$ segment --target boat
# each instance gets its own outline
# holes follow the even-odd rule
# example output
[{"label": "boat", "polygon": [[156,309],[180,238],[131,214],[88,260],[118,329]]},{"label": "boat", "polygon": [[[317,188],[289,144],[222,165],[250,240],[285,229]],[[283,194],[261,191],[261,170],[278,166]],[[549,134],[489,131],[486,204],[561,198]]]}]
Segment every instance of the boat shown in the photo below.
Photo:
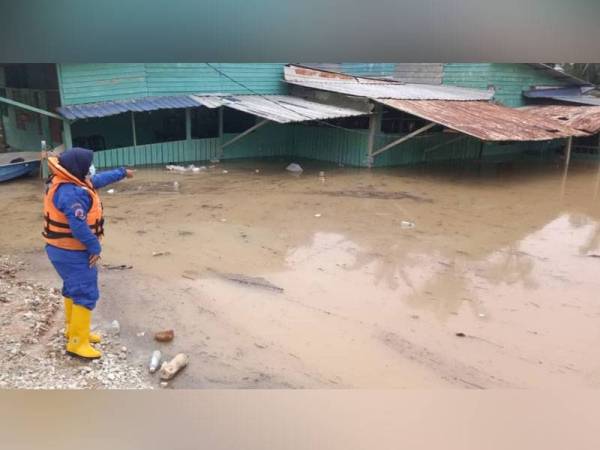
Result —
[{"label": "boat", "polygon": [[21,177],[32,175],[37,172],[40,168],[40,159],[31,159],[29,160],[24,160],[10,163],[0,164],[0,182],[4,182]]}]

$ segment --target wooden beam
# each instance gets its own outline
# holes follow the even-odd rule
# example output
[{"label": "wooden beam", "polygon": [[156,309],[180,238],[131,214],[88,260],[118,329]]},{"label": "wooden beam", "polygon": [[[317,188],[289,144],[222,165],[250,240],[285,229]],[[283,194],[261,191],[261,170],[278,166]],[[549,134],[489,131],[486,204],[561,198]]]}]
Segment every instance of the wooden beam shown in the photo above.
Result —
[{"label": "wooden beam", "polygon": [[223,129],[224,131],[223,122],[223,118],[224,108],[225,107],[221,106],[218,109],[218,122],[219,144],[219,158],[221,158],[223,154],[223,134],[224,136]]},{"label": "wooden beam", "polygon": [[372,153],[373,158],[374,157],[388,150],[393,147],[398,145],[438,125],[437,123],[430,123],[420,128],[388,144],[383,147]]},{"label": "wooden beam", "polygon": [[186,139],[187,141],[191,141],[191,109],[186,107],[185,111],[186,131]]},{"label": "wooden beam", "polygon": [[568,170],[568,169],[570,162],[571,157],[572,143],[573,138],[574,137],[570,136],[567,141],[566,148],[566,154],[565,167],[565,171]]},{"label": "wooden beam", "polygon": [[222,149],[230,145],[244,137],[249,134],[253,132],[257,129],[263,126],[268,123],[269,123],[269,119],[264,119],[248,129],[225,143],[221,146]]},{"label": "wooden beam", "polygon": [[63,120],[63,142],[65,150],[73,147],[71,129],[70,122],[67,120]]},{"label": "wooden beam", "polygon": [[57,114],[41,109],[32,106],[24,103],[19,102],[0,96],[0,102],[6,103],[13,106],[47,116],[60,120],[64,120],[64,118]]},{"label": "wooden beam", "polygon": [[133,146],[136,147],[137,145],[137,140],[136,127],[135,122],[134,111],[131,111],[131,120],[132,134]]},{"label": "wooden beam", "polygon": [[369,118],[368,150],[367,159],[368,166],[371,167],[373,163],[373,154],[375,141],[375,137],[377,133],[381,128],[381,123],[382,109],[380,105],[375,105],[372,115]]}]

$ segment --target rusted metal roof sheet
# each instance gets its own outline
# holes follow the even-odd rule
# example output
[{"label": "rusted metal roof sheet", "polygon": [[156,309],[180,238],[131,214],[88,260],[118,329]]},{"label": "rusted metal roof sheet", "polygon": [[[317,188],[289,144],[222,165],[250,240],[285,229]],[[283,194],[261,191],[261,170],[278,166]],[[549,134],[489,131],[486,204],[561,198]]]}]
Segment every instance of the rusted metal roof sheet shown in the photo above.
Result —
[{"label": "rusted metal roof sheet", "polygon": [[284,79],[288,83],[305,87],[335,92],[350,95],[370,98],[375,100],[385,98],[408,100],[437,100],[460,101],[489,100],[493,98],[494,92],[444,85],[430,85],[424,84],[395,82],[390,80],[379,80],[374,78],[360,77],[350,75],[294,65],[284,66]]},{"label": "rusted metal roof sheet", "polygon": [[584,131],[590,134],[595,134],[600,132],[600,106],[580,106],[558,105],[545,105],[543,106],[528,106],[519,109],[523,111],[541,118],[559,121],[563,124],[575,129]]},{"label": "rusted metal roof sheet", "polygon": [[357,116],[369,114],[369,112],[356,109],[325,104],[298,97],[282,95],[194,95],[193,98],[198,102],[210,108],[224,106],[258,116],[279,123],[287,123],[308,121]]},{"label": "rusted metal roof sheet", "polygon": [[484,101],[466,101],[462,102],[450,101],[444,101],[381,99],[377,101],[385,105],[442,125],[446,127],[485,141],[542,141],[586,134],[552,119],[541,118],[525,111],[510,108]]}]

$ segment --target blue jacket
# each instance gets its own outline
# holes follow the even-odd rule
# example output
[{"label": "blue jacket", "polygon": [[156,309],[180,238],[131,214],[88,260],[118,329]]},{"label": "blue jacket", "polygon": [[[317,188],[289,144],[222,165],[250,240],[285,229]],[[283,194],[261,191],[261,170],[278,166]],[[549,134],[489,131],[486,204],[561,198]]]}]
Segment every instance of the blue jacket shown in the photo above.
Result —
[{"label": "blue jacket", "polygon": [[[57,190],[53,200],[54,204],[67,218],[74,237],[80,241],[86,246],[88,255],[99,255],[101,252],[101,246],[99,241],[90,229],[86,221],[88,213],[91,207],[91,199],[88,193],[80,186],[68,183],[60,186]],[[117,169],[98,173],[92,177],[91,181],[95,189],[99,189],[110,184],[121,180],[126,177],[126,169],[122,167]]]}]

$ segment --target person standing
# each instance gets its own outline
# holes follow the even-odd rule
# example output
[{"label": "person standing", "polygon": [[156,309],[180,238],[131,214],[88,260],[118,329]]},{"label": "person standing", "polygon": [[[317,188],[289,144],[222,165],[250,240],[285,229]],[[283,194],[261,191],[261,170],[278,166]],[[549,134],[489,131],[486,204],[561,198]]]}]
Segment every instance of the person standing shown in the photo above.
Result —
[{"label": "person standing", "polygon": [[68,354],[86,359],[96,359],[102,357],[101,353],[90,344],[101,342],[100,336],[90,332],[91,316],[99,297],[97,264],[101,254],[101,240],[104,234],[104,220],[102,203],[97,190],[110,184],[133,176],[133,171],[123,167],[95,174],[93,163],[93,151],[82,148],[73,148],[64,152],[58,157],[51,156],[47,159],[50,174],[44,199],[44,230],[42,234],[46,242],[45,250],[49,259],[63,282],[62,293],[64,297],[66,349]]}]

